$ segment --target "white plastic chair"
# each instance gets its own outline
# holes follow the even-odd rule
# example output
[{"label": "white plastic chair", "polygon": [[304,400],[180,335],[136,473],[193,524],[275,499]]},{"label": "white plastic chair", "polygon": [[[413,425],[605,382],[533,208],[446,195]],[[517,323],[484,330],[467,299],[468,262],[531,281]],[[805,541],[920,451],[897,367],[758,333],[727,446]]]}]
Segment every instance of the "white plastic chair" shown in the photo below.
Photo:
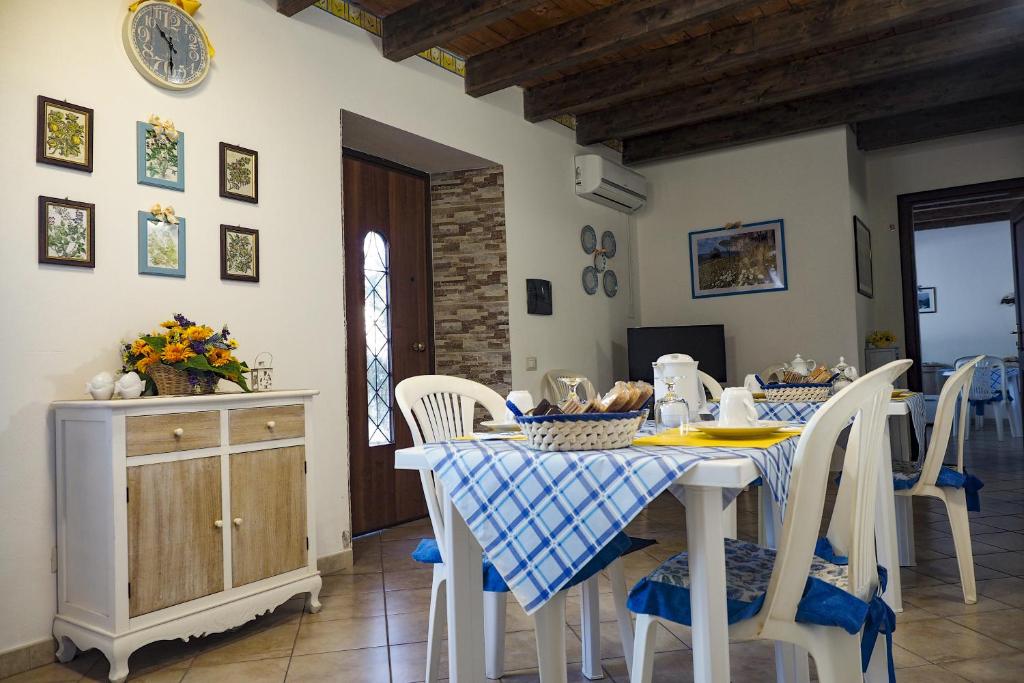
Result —
[{"label": "white plastic chair", "polygon": [[712,400],[719,400],[723,392],[723,388],[719,382],[710,375],[702,371],[698,371],[698,376],[703,387]]},{"label": "white plastic chair", "polygon": [[[467,379],[438,375],[426,375],[404,379],[395,389],[396,399],[417,446],[472,435],[475,405],[479,402],[496,420],[504,417],[505,400],[490,388]],[[541,678],[546,683],[566,680],[565,621],[565,590],[551,598],[534,616]],[[583,675],[590,679],[601,678],[599,586],[598,574],[580,584],[582,609]],[[488,679],[500,679],[504,672],[504,660],[507,592],[484,592],[485,670]],[[446,570],[442,551],[442,563],[434,564],[428,627],[426,683],[437,683],[445,609]],[[631,655],[633,636],[632,624],[626,605],[625,573],[620,558],[606,566],[611,585],[624,651]],[[444,539],[444,520],[441,510],[442,487],[430,471],[421,472],[421,481],[431,523],[436,539]]]},{"label": "white plastic chair", "polygon": [[[847,591],[866,603],[878,594],[879,586],[875,550],[875,509],[886,416],[894,381],[910,367],[911,360],[894,361],[860,378],[830,399],[807,423],[794,456],[787,508],[763,605],[756,615],[730,626],[730,638],[739,640],[764,639],[793,644],[812,653],[822,683],[861,683],[860,638],[840,628],[796,622],[796,613],[808,578],[823,512],[832,452],[841,433],[855,416],[851,429],[837,504],[840,514],[834,513],[827,537],[837,555],[847,556]],[[655,615],[637,615],[633,670],[633,683],[648,683],[652,680],[656,624],[663,620]],[[881,664],[880,657],[872,657],[872,668]],[[884,644],[876,644],[876,656],[884,649]]]},{"label": "white plastic chair", "polygon": [[592,382],[582,374],[572,370],[554,369],[545,373],[542,382],[542,394],[549,402],[557,404],[568,396],[568,386],[558,378],[562,377],[584,377],[584,381],[579,386],[583,393],[581,400],[589,401],[598,398],[598,394]]},{"label": "white plastic chair", "polygon": [[897,496],[930,496],[944,502],[951,527],[961,580],[965,604],[976,604],[977,598],[970,531],[965,489],[937,485],[937,479],[941,471],[954,424],[958,423],[956,438],[957,459],[955,470],[962,475],[964,471],[964,443],[968,420],[969,402],[963,399],[964,394],[973,392],[972,378],[977,383],[977,370],[985,357],[979,356],[964,363],[957,362],[958,367],[945,383],[939,396],[932,436],[916,482],[911,488],[894,491]]},{"label": "white plastic chair", "polygon": [[[1003,421],[1009,422],[1012,436],[1016,436],[1015,421],[1011,418],[1010,410],[1017,410],[1016,406],[1010,407],[1005,362],[1001,359],[993,355],[963,357],[956,360],[954,366],[957,370],[969,363],[976,361],[976,365],[973,380],[970,386],[969,399],[973,407],[982,410],[980,414],[975,414],[975,429],[983,429],[985,415],[991,406],[996,427],[998,440],[1004,440]],[[991,375],[993,371],[999,372],[1000,380],[997,388],[991,383]],[[969,425],[966,436],[970,435]]]}]

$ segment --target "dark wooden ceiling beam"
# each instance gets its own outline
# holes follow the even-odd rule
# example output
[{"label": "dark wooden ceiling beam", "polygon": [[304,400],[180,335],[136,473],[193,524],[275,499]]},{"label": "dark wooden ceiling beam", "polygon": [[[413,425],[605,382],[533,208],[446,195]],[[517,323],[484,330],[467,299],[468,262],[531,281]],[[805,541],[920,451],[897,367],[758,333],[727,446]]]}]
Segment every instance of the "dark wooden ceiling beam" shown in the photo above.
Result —
[{"label": "dark wooden ceiling beam", "polygon": [[1002,214],[1006,215],[1021,202],[1019,198],[1014,197],[992,202],[976,203],[922,211],[913,211],[913,217],[915,226],[947,221],[952,220],[968,220]]},{"label": "dark wooden ceiling beam", "polygon": [[1024,124],[1024,92],[1016,92],[983,99],[960,103],[869,121],[858,123],[856,129],[858,147],[863,150],[873,150],[927,140],[1004,127]]},{"label": "dark wooden ceiling beam", "polygon": [[577,142],[583,145],[630,137],[733,115],[831,91],[855,86],[936,66],[949,66],[1011,46],[1024,46],[1024,6],[1016,6],[904,34],[899,34],[865,44],[779,65],[755,72],[673,92],[669,95],[646,98],[607,109],[577,116]]},{"label": "dark wooden ceiling beam", "polygon": [[1015,50],[951,68],[939,68],[901,78],[877,82],[783,103],[748,113],[623,140],[623,161],[628,164],[636,164],[771,139],[818,129],[886,117],[919,110],[931,106],[940,106],[1024,90],[1024,51]]},{"label": "dark wooden ceiling beam", "polygon": [[[651,94],[691,86],[760,65],[766,66],[793,55],[807,55],[825,47],[943,18],[953,13],[967,14],[991,7],[992,0],[840,0],[806,5],[655,50],[636,60],[608,65],[529,88],[524,95],[524,113],[527,120],[535,122],[566,113],[577,114],[604,108]],[[1016,4],[1024,4],[1024,0],[1015,0]]]},{"label": "dark wooden ceiling beam", "polygon": [[277,0],[277,8],[278,12],[290,17],[303,10],[315,4],[316,0]]},{"label": "dark wooden ceiling beam", "polygon": [[915,221],[914,226],[915,231],[920,230],[937,229],[996,222],[1009,220],[1010,214],[1010,210],[1016,207],[1010,207],[1006,210],[985,214],[974,214],[957,217],[942,218],[921,222]]},{"label": "dark wooden ceiling beam", "polygon": [[420,0],[383,18],[382,25],[383,56],[394,61],[400,61],[435,46],[442,45],[465,34],[511,17],[539,3],[540,0]]},{"label": "dark wooden ceiling beam", "polygon": [[466,68],[466,92],[473,96],[480,96],[609,54],[653,40],[658,36],[750,10],[765,0],[622,0],[615,4],[532,34],[469,59]]}]

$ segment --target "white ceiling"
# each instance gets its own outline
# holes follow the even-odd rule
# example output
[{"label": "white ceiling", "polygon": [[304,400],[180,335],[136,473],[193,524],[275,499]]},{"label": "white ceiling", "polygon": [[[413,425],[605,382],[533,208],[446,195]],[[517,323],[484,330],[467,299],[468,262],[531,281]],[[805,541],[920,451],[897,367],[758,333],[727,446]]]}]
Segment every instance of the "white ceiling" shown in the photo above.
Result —
[{"label": "white ceiling", "polygon": [[491,167],[499,165],[487,159],[473,155],[357,114],[342,110],[342,140],[343,146],[430,174],[453,171]]}]

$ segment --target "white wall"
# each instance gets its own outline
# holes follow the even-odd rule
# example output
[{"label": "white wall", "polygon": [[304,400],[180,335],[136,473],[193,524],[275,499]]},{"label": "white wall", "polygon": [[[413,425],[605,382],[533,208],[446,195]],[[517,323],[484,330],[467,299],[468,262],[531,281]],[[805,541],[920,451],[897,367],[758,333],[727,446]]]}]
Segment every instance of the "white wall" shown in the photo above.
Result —
[{"label": "white wall", "polygon": [[937,312],[919,314],[923,361],[952,363],[957,358],[969,355],[986,354],[1001,357],[1015,354],[1015,337],[1009,333],[1015,328],[1015,311],[1013,306],[999,304],[1001,298],[1014,291],[1011,240],[1009,221],[920,231],[915,233],[916,267],[919,287],[936,287]]},{"label": "white wall", "polygon": [[[790,360],[796,352],[832,366],[842,354],[848,359],[857,358],[860,347],[856,317],[851,194],[845,127],[828,130],[650,165],[640,169],[652,183],[650,203],[638,216],[639,288],[643,293],[641,312],[642,325],[706,324],[725,323],[729,382],[741,382],[746,373],[758,371],[772,363]],[[740,220],[747,222],[784,218],[789,291],[700,299],[692,299],[688,258],[688,232]]]},{"label": "white wall", "polygon": [[[212,75],[196,92],[176,94],[149,86],[127,61],[120,39],[126,2],[83,3],[57,0],[45,3],[0,2],[0,102],[0,129],[5,132],[0,168],[5,243],[0,253],[0,350],[0,372],[5,388],[0,399],[0,636],[0,651],[47,638],[55,601],[49,554],[54,542],[53,457],[47,406],[52,400],[82,397],[83,382],[96,372],[117,368],[116,342],[178,311],[211,324],[229,322],[246,359],[265,349],[274,352],[277,387],[320,387],[316,418],[320,465],[316,486],[319,547],[324,554],[340,551],[342,532],[349,528],[348,504],[340,176],[340,110],[345,108],[504,165],[513,375],[516,387],[537,388],[540,373],[525,373],[525,356],[536,355],[541,367],[577,367],[605,386],[612,380],[612,351],[624,345],[629,277],[619,277],[624,290],[615,300],[583,294],[579,281],[586,259],[578,245],[579,228],[586,223],[615,230],[624,243],[626,218],[573,196],[571,132],[553,123],[533,125],[523,121],[521,95],[516,89],[478,100],[465,96],[462,80],[416,58],[396,65],[381,57],[377,39],[313,7],[290,19],[275,13],[276,0],[223,0],[205,3],[199,14],[218,50]],[[36,264],[36,197],[41,194],[92,202],[97,206],[96,270]],[[36,96],[42,94],[95,108],[95,171],[87,174],[34,163]],[[136,211],[158,202],[171,203],[188,221],[187,280],[138,276],[136,265]],[[172,119],[187,136],[185,194],[135,184],[135,122],[153,113]],[[222,283],[217,263],[219,223],[241,223],[261,230],[261,284]],[[260,151],[260,204],[253,206],[217,197],[217,142],[224,140]],[[541,276],[554,282],[554,317],[526,317],[524,278]],[[615,258],[615,267],[625,272],[628,259]]]},{"label": "white wall", "polygon": [[876,297],[872,303],[873,327],[889,329],[896,332],[902,347],[904,328],[898,226],[897,195],[1024,176],[1024,127],[1012,127],[875,151],[867,154],[868,190],[871,219],[868,223],[872,230]]}]

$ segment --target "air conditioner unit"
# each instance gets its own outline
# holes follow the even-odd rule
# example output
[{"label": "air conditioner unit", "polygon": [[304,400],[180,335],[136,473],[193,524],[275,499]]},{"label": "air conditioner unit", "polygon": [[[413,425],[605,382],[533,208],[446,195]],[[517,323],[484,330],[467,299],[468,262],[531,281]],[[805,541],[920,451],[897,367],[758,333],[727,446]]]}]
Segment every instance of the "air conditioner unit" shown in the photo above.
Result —
[{"label": "air conditioner unit", "polygon": [[596,154],[576,155],[574,159],[575,173],[575,191],[577,195],[625,213],[634,213],[646,204],[646,179],[641,175]]}]

